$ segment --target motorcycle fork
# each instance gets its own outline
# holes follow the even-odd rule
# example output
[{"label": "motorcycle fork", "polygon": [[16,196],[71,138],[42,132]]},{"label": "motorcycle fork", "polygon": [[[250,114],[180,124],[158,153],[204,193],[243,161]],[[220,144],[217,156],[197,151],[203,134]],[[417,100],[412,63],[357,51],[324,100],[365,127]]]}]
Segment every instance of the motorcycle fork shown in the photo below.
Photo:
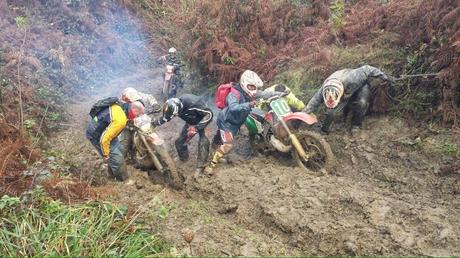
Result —
[{"label": "motorcycle fork", "polygon": [[155,165],[156,168],[160,171],[161,171],[163,170],[163,166],[148,143],[144,135],[141,134],[139,135],[147,150],[152,160]]}]

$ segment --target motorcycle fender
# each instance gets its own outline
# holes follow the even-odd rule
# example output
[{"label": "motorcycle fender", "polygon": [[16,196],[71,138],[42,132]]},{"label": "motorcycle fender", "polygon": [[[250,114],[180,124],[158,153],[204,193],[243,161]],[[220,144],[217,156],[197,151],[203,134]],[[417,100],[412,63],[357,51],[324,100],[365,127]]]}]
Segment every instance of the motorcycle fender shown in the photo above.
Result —
[{"label": "motorcycle fender", "polygon": [[151,142],[155,145],[163,145],[164,143],[164,141],[158,134],[154,133],[150,133],[148,139]]},{"label": "motorcycle fender", "polygon": [[167,81],[171,80],[171,79],[173,75],[172,73],[165,73],[165,81]]},{"label": "motorcycle fender", "polygon": [[284,121],[286,122],[294,120],[300,120],[310,125],[316,124],[318,121],[316,117],[317,116],[312,115],[302,112],[294,112],[288,114],[283,117]]}]

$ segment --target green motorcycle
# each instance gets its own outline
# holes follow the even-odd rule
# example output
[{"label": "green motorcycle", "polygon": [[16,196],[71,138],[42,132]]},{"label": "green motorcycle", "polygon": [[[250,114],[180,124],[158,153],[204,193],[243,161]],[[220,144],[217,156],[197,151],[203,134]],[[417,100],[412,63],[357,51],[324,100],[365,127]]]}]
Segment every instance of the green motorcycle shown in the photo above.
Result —
[{"label": "green motorcycle", "polygon": [[258,103],[265,103],[266,111],[259,108],[253,108],[250,114],[246,119],[245,124],[249,132],[250,140],[254,149],[263,152],[274,149],[283,153],[291,153],[298,166],[309,171],[322,172],[332,169],[335,164],[335,158],[331,150],[330,146],[321,135],[313,131],[318,121],[315,116],[301,112],[292,112],[288,104],[283,97],[278,96],[263,100]]}]

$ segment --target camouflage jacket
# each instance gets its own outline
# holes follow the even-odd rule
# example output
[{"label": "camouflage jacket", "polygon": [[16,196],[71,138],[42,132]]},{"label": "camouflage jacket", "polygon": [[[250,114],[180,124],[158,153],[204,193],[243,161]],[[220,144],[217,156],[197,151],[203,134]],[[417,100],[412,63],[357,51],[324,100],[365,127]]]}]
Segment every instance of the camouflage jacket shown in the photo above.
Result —
[{"label": "camouflage jacket", "polygon": [[[336,79],[342,82],[344,86],[344,95],[340,101],[346,104],[350,97],[365,85],[369,83],[369,79],[374,78],[379,78],[383,80],[388,80],[388,77],[379,69],[369,65],[365,65],[355,69],[345,69],[337,71],[328,77],[325,81],[332,79]],[[310,100],[305,109],[305,112],[310,113],[315,112],[319,108],[320,104],[324,102],[322,94],[323,85],[315,94]]]}]

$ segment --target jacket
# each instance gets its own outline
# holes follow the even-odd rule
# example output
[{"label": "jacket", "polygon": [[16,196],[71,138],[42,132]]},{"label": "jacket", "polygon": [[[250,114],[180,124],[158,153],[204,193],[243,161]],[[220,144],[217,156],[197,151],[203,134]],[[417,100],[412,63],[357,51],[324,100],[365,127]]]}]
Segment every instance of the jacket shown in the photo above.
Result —
[{"label": "jacket", "polygon": [[[199,128],[203,128],[211,122],[213,118],[213,112],[206,105],[201,98],[195,95],[190,94],[186,94],[179,97],[183,106],[178,115],[180,118],[190,125],[195,125]],[[166,117],[163,115],[156,124],[159,125],[163,124],[171,120],[174,117]]]},{"label": "jacket", "polygon": [[[345,104],[346,104],[351,97],[355,93],[365,85],[369,83],[369,79],[374,78],[380,78],[384,80],[388,80],[388,76],[378,69],[369,65],[365,65],[355,69],[345,69],[337,71],[328,77],[325,81],[332,79],[336,79],[342,82],[344,86],[344,95],[340,101]],[[323,85],[315,94],[310,100],[305,109],[305,113],[311,113],[316,111],[320,104],[324,102],[322,94]],[[343,107],[343,104],[336,107],[336,108]]]},{"label": "jacket", "polygon": [[[290,108],[294,111],[300,111],[304,109],[305,108],[305,104],[300,100],[291,92],[289,88],[286,87],[286,91],[289,92],[288,95],[284,96],[283,98],[288,104]],[[274,85],[264,90],[266,92],[275,92],[275,89],[277,85]],[[258,106],[263,110],[265,106],[265,105],[263,102],[262,104]]]},{"label": "jacket", "polygon": [[91,135],[92,139],[98,140],[100,145],[101,151],[103,156],[108,156],[110,152],[110,144],[122,131],[125,127],[127,123],[128,119],[126,114],[128,105],[126,104],[122,106],[115,104],[107,108],[94,117],[91,121],[95,125],[91,131],[86,133]]},{"label": "jacket", "polygon": [[232,92],[228,93],[226,100],[227,106],[219,112],[217,120],[217,125],[219,129],[232,132],[232,134],[237,134],[241,126],[245,121],[247,117],[251,111],[251,107],[249,102],[258,98],[268,98],[274,96],[282,94],[278,92],[258,92],[254,98],[252,98],[243,91],[239,83],[232,83],[232,86],[239,92],[239,96]]}]

